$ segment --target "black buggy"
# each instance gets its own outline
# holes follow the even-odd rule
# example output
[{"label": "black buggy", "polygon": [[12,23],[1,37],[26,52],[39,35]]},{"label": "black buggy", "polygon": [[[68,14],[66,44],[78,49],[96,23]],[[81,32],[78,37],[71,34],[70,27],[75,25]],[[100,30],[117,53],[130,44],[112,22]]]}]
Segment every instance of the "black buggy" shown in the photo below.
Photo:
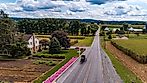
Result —
[{"label": "black buggy", "polygon": [[85,55],[81,55],[81,59],[80,62],[81,64],[87,60]]}]

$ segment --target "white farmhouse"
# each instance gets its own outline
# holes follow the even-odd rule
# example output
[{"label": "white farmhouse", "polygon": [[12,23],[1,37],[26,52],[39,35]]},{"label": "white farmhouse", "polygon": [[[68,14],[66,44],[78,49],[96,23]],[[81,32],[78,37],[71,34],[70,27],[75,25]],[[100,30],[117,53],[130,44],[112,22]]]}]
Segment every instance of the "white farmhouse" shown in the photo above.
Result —
[{"label": "white farmhouse", "polygon": [[40,46],[39,41],[39,39],[33,34],[34,35],[30,34],[28,35],[24,35],[24,40],[28,42],[28,45],[27,46],[30,50],[32,54],[37,52],[38,51]]}]

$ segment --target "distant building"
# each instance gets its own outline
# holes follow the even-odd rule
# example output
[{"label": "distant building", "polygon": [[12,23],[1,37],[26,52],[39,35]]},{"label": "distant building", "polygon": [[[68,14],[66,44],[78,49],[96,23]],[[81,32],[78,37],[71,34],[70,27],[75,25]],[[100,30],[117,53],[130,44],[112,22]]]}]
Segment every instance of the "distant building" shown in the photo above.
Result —
[{"label": "distant building", "polygon": [[128,29],[129,31],[138,32],[143,32],[143,29],[135,29],[132,27]]},{"label": "distant building", "polygon": [[105,31],[109,31],[111,30],[107,27],[103,30]]},{"label": "distant building", "polygon": [[28,34],[26,35],[24,35],[24,40],[28,42],[28,45],[27,46],[30,50],[32,54],[37,52],[38,51],[40,46],[39,41],[39,39],[33,34],[34,35]]}]

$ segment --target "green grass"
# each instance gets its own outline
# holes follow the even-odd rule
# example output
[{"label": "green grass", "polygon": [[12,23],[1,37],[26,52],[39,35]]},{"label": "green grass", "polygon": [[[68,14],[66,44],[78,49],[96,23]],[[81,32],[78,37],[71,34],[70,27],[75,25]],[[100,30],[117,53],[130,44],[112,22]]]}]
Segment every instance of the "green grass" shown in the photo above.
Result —
[{"label": "green grass", "polygon": [[[129,39],[147,39],[147,34],[139,34],[139,36],[138,36],[135,34],[129,34]],[[128,34],[125,35],[128,36]]]},{"label": "green grass", "polygon": [[93,41],[94,37],[87,37],[84,39],[79,39],[77,44],[73,45],[76,46],[91,46],[91,45]]},{"label": "green grass", "polygon": [[45,74],[42,76],[38,78],[40,79],[37,79],[33,82],[36,83],[41,83],[45,80],[55,72],[65,64],[69,61],[72,57],[77,56],[77,51],[75,50],[69,49],[71,50],[64,50],[65,55],[66,59],[62,62],[61,63],[56,65],[53,69],[49,71]]},{"label": "green grass", "polygon": [[119,45],[123,47],[131,50],[135,53],[143,56],[147,56],[147,40],[145,39],[130,39],[128,40],[112,40],[115,42]]},{"label": "green grass", "polygon": [[115,59],[114,55],[112,55],[109,51],[105,49],[106,52],[111,60],[114,67],[121,78],[124,82],[125,83],[133,83],[131,82],[138,83],[142,83],[140,79],[138,78],[137,77],[137,76],[126,67],[116,58]]}]

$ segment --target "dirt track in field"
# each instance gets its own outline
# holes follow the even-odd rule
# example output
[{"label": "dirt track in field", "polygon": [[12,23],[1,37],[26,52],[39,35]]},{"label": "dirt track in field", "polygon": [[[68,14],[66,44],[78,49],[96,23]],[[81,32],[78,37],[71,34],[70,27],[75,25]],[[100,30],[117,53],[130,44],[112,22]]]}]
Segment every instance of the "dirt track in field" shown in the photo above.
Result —
[{"label": "dirt track in field", "polygon": [[15,61],[0,61],[0,80],[6,81],[4,80],[14,82],[29,83],[36,78],[46,71],[50,69],[52,67],[50,67],[46,65],[40,64],[42,65],[37,65],[33,64],[33,60],[19,60]]},{"label": "dirt track in field", "polygon": [[114,56],[115,54],[116,59],[117,57],[118,59],[119,60],[127,67],[139,77],[143,82],[143,83],[147,83],[147,64],[141,64],[136,61],[130,57],[126,55],[121,51],[117,49],[109,42],[107,42],[106,47]]}]

